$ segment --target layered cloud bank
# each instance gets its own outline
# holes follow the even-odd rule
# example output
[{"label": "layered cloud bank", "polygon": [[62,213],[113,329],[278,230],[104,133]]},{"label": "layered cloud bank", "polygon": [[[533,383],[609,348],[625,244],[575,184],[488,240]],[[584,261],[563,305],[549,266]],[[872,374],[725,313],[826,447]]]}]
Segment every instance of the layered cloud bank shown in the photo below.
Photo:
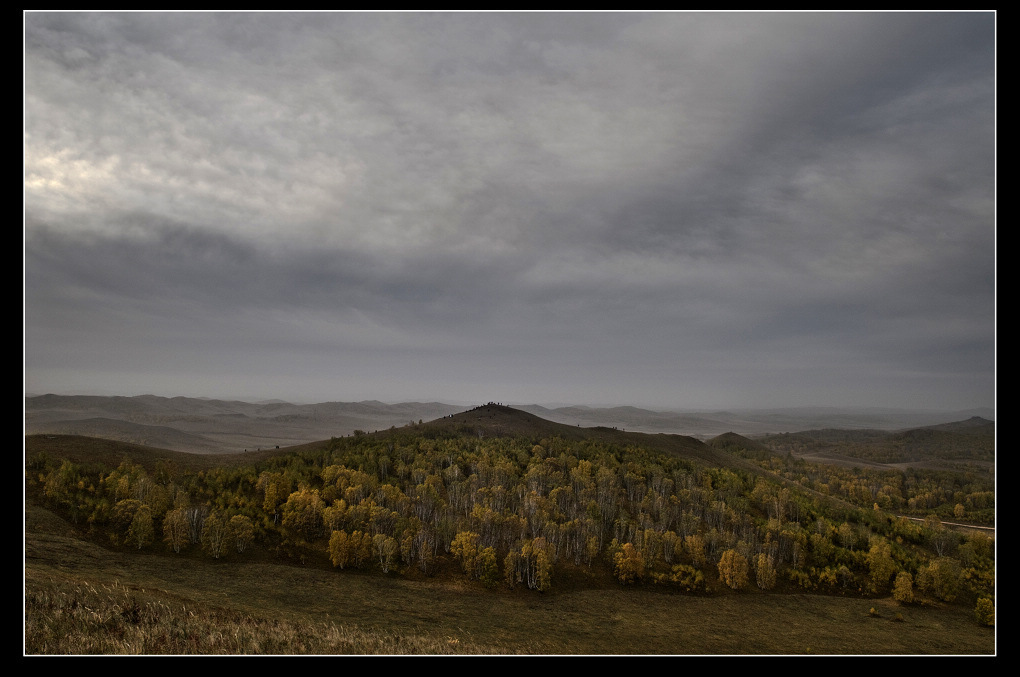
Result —
[{"label": "layered cloud bank", "polygon": [[146,393],[323,400],[545,401],[690,407],[828,404],[963,408],[993,405],[995,245],[994,13],[845,14],[95,13],[25,14],[25,387],[30,392]]}]

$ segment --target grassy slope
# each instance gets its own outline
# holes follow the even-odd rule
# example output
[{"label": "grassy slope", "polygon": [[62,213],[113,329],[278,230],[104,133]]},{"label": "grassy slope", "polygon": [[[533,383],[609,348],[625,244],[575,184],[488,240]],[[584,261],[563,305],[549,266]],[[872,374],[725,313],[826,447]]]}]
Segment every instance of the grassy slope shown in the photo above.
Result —
[{"label": "grassy slope", "polygon": [[[583,583],[555,579],[553,592],[486,590],[451,574],[418,581],[374,572],[341,572],[314,565],[303,566],[251,556],[216,562],[198,557],[110,550],[77,538],[71,526],[45,509],[30,505],[26,509],[25,580],[28,653],[336,653],[667,654],[991,654],[995,652],[994,631],[977,625],[969,608],[901,607],[890,600],[866,600],[799,594],[719,593],[709,596],[689,596],[592,580]],[[65,599],[82,598],[79,607],[91,606],[86,617],[73,619]],[[124,621],[132,606],[153,610],[149,620]],[[175,632],[185,639],[169,643]]]}]

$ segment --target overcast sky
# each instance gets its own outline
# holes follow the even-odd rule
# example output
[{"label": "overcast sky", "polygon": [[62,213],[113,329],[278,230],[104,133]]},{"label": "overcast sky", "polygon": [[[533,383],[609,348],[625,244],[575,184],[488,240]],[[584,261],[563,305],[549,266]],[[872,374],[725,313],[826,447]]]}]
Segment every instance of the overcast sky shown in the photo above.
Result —
[{"label": "overcast sky", "polygon": [[995,404],[995,13],[29,13],[25,14],[25,393],[153,394],[312,401],[355,400],[609,404],[691,409],[820,405],[958,409]]}]

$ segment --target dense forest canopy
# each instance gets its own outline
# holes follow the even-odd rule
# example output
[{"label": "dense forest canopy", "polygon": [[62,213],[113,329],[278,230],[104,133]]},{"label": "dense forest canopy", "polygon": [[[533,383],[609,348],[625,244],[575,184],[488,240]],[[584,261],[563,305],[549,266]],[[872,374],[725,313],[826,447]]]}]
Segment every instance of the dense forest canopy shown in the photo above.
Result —
[{"label": "dense forest canopy", "polygon": [[960,532],[943,525],[944,518],[994,524],[994,489],[989,473],[913,469],[867,469],[812,463],[733,434],[706,444],[676,436],[626,434],[561,426],[529,427],[514,410],[490,405],[463,417],[340,438],[273,453],[188,464],[184,455],[138,456],[115,464],[58,457],[36,436],[26,441],[27,490],[93,537],[113,547],[140,549],[165,548],[177,556],[241,558],[255,549],[303,562],[321,561],[339,569],[375,567],[390,575],[428,576],[448,570],[484,585],[551,590],[558,580],[584,570],[608,571],[620,584],[654,585],[697,594],[721,588],[797,589],[836,594],[890,595],[904,602],[923,598],[943,601],[989,599],[994,593],[994,538],[979,531]]}]

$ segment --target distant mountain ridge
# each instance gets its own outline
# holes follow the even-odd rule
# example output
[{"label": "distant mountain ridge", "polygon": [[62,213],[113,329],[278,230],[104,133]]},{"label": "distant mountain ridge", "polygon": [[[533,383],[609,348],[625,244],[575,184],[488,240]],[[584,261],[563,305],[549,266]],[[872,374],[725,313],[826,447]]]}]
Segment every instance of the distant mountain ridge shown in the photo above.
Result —
[{"label": "distant mountain ridge", "polygon": [[131,397],[43,395],[25,398],[25,433],[73,434],[104,438],[175,450],[204,453],[217,452],[233,453],[277,446],[289,446],[352,434],[356,430],[372,431],[424,420],[431,420],[462,411],[464,407],[432,402],[389,405],[379,402],[327,402],[308,405],[299,405],[278,401],[258,403],[181,397],[168,398],[149,395]]},{"label": "distant mountain ridge", "polygon": [[[443,418],[472,408],[435,402],[408,402],[393,404],[373,401],[297,404],[276,400],[257,402],[184,397],[59,395],[49,394],[25,397],[25,433],[76,434],[199,453],[229,452],[297,445],[351,434],[356,430],[372,431]],[[975,412],[931,412],[896,410],[815,408],[702,412],[655,411],[627,406],[599,408],[580,406],[548,408],[538,405],[513,405],[517,409],[546,420],[571,426],[598,427],[638,432],[684,435],[706,440],[731,432],[747,437],[801,430],[832,428],[893,431],[929,426],[959,426],[979,430],[983,419],[994,431],[993,412],[981,412],[985,419],[974,417]]]},{"label": "distant mountain ridge", "polygon": [[960,420],[981,417],[994,419],[994,412],[987,410],[951,412],[868,408],[846,409],[814,407],[753,410],[725,410],[706,412],[651,411],[634,407],[615,407],[609,408],[571,407],[547,408],[536,405],[515,406],[520,409],[557,422],[590,426],[617,426],[641,432],[682,434],[709,439],[731,431],[746,436],[756,436],[810,429],[834,428],[845,429],[871,429],[889,431],[938,425],[960,425]]}]

